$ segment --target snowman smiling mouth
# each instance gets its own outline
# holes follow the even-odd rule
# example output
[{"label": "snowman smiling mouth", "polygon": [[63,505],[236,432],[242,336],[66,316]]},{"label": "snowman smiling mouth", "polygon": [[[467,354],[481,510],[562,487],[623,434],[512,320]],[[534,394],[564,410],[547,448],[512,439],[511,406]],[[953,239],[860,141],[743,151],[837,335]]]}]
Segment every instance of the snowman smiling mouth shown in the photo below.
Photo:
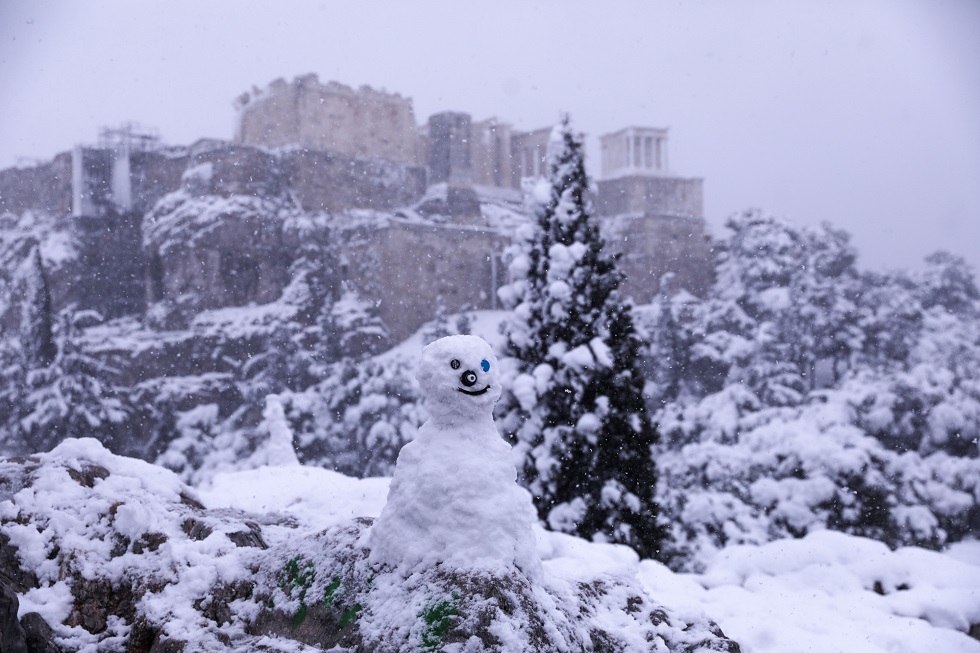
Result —
[{"label": "snowman smiling mouth", "polygon": [[458,391],[467,395],[472,396],[477,396],[485,394],[490,388],[489,384],[482,389],[475,391],[471,391],[461,388],[457,388]]}]

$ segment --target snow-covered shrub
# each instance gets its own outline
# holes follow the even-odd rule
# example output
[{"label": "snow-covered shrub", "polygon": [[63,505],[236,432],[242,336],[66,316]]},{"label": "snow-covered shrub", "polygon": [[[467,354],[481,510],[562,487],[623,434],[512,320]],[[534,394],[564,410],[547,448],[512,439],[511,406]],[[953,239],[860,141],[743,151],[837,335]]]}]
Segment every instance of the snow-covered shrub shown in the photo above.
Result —
[{"label": "snow-covered shrub", "polygon": [[387,349],[391,344],[388,330],[378,313],[378,306],[374,303],[366,300],[352,287],[345,285],[339,297],[333,304],[330,310],[330,316],[336,339],[337,356],[358,359],[379,353]]},{"label": "snow-covered shrub", "polygon": [[948,255],[932,255],[926,273],[858,273],[846,233],[831,228],[803,229],[752,211],[729,220],[732,236],[720,243],[717,280],[704,299],[666,293],[640,313],[650,341],[647,354],[648,402],[656,411],[664,441],[655,456],[662,471],[660,495],[671,530],[671,555],[679,566],[698,566],[707,553],[730,544],[762,542],[828,528],[879,539],[893,546],[908,544],[937,547],[962,538],[980,523],[980,461],[976,458],[980,424],[980,325],[976,287],[964,262]]},{"label": "snow-covered shrub", "polygon": [[296,436],[297,451],[304,464],[321,466],[355,476],[377,476],[390,474],[401,447],[414,437],[424,418],[414,377],[413,362],[390,356],[382,356],[358,361],[344,359],[327,367],[326,378],[304,392],[282,393],[282,400],[291,426]]},{"label": "snow-covered shrub", "polygon": [[756,402],[747,401],[743,390],[729,388],[688,407],[672,406],[660,413],[661,427],[667,446],[657,456],[661,472],[660,497],[671,529],[670,556],[677,567],[697,567],[712,551],[734,544],[756,544],[787,537],[800,537],[815,530],[832,529],[881,540],[891,546],[914,545],[936,548],[962,538],[978,515],[980,500],[980,459],[954,457],[942,452],[924,456],[912,451],[899,454],[856,425],[856,406],[846,391],[825,391],[803,406],[759,408]]},{"label": "snow-covered shrub", "polygon": [[20,396],[16,423],[11,430],[11,436],[23,451],[46,451],[67,438],[87,437],[97,433],[104,444],[112,447],[131,411],[123,391],[116,385],[117,369],[103,360],[86,352],[78,339],[80,328],[86,326],[86,321],[101,320],[97,313],[90,311],[75,312],[69,308],[61,314],[56,335],[58,351],[51,361],[28,370],[25,377],[25,386]]}]

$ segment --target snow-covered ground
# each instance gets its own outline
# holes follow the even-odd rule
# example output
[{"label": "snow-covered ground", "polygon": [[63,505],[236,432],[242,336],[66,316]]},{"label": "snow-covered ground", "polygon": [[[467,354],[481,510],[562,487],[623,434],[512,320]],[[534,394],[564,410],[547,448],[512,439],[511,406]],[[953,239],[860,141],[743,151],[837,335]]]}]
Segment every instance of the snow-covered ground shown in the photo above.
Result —
[{"label": "snow-covered ground", "polygon": [[[942,554],[912,547],[891,551],[879,542],[834,532],[816,532],[800,540],[783,540],[760,546],[739,546],[724,550],[712,560],[702,574],[675,574],[659,563],[645,560],[636,565],[630,550],[623,547],[594,544],[537,529],[538,551],[545,564],[595,571],[634,567],[651,596],[674,608],[693,614],[704,613],[718,622],[726,634],[740,642],[745,653],[980,653],[980,641],[965,634],[972,624],[980,624],[980,542],[960,543]],[[283,466],[219,474],[199,494],[209,508],[232,507],[255,513],[286,512],[311,528],[324,528],[356,516],[378,517],[385,503],[389,480],[381,478],[356,479],[318,468]]]}]

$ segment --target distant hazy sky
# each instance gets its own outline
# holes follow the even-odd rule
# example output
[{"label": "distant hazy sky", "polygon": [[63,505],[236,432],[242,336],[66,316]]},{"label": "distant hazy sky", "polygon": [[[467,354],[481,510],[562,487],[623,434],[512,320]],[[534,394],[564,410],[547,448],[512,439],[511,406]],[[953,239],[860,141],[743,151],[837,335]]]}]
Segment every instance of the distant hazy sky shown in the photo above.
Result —
[{"label": "distant hazy sky", "polygon": [[707,217],[716,234],[730,213],[756,206],[799,223],[831,222],[852,232],[865,267],[916,267],[928,252],[943,248],[964,256],[980,270],[980,0],[853,0],[801,2],[520,1],[467,2],[424,0],[373,1],[135,0],[0,0],[0,167],[9,167],[21,156],[46,159],[78,142],[94,142],[99,126],[134,120],[159,129],[166,142],[186,145],[202,137],[232,138],[235,117],[232,100],[250,87],[310,72],[354,86],[368,85],[412,97],[418,122],[441,110],[467,111],[477,119],[496,116],[523,130],[550,125],[564,109],[590,138],[631,124],[670,127],[670,165],[678,175],[704,177]]}]

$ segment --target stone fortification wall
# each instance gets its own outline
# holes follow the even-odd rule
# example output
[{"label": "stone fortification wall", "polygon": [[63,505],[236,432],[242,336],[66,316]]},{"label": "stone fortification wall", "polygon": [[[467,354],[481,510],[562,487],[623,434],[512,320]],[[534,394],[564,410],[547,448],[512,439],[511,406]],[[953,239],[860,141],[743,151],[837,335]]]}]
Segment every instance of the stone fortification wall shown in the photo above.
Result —
[{"label": "stone fortification wall", "polygon": [[657,216],[652,217],[639,215],[614,217],[605,222],[603,233],[613,251],[620,253],[619,267],[626,277],[622,289],[624,295],[632,297],[636,303],[648,303],[657,297],[662,276],[671,271],[675,276],[670,288],[674,291],[685,289],[695,295],[703,295],[713,280],[712,249],[704,220],[700,218]]},{"label": "stone fortification wall", "polygon": [[396,342],[409,336],[424,322],[430,320],[441,310],[452,312],[468,309],[489,309],[497,307],[496,288],[505,280],[499,257],[508,239],[492,229],[452,225],[442,226],[396,221],[387,228],[363,233],[363,238],[345,248],[345,277],[365,296],[378,302],[380,315],[388,327],[392,339]]},{"label": "stone fortification wall", "polygon": [[503,188],[520,188],[520,172],[514,169],[513,142],[515,137],[511,126],[494,118],[474,122],[469,114],[460,112],[443,112],[429,117],[422,141],[427,151],[427,163],[429,170],[429,185],[444,183],[455,185],[469,184]]},{"label": "stone fortification wall", "polygon": [[134,156],[134,194],[139,199],[138,210],[148,211],[162,196],[179,188],[186,169],[203,164],[211,166],[206,183],[195,186],[197,194],[211,194],[227,197],[235,194],[263,197],[281,194],[288,187],[305,210],[337,212],[353,208],[393,209],[410,205],[425,193],[426,169],[376,159],[368,161],[339,153],[305,149],[294,149],[273,153],[255,146],[217,141],[201,141],[179,153],[141,153]]},{"label": "stone fortification wall", "polygon": [[50,162],[24,168],[11,168],[0,171],[0,214],[10,212],[18,215],[28,210],[42,211],[54,215],[67,215],[71,212],[72,196],[72,156],[69,151],[58,155]]},{"label": "stone fortification wall", "polygon": [[281,164],[277,155],[259,148],[238,144],[224,143],[219,147],[211,147],[195,153],[188,162],[188,166],[195,167],[204,165],[208,166],[208,172],[198,176],[198,181],[192,191],[196,194],[216,195],[223,197],[238,195],[260,198],[275,197],[285,192],[288,186]]},{"label": "stone fortification wall", "polygon": [[548,127],[532,131],[513,134],[511,141],[511,156],[512,160],[511,187],[521,189],[521,178],[545,176],[547,172],[546,162],[547,146],[550,139],[552,128]]},{"label": "stone fortification wall", "polygon": [[490,119],[473,123],[471,131],[472,173],[473,183],[477,185],[505,188],[517,188],[513,172],[513,159],[511,150],[512,130],[511,126],[496,119]]},{"label": "stone fortification wall", "polygon": [[657,296],[662,275],[671,272],[675,274],[671,290],[685,289],[695,295],[702,295],[713,281],[712,250],[703,215],[703,180],[666,176],[629,175],[598,181],[595,202],[596,212],[605,219],[606,228],[604,232],[610,245],[621,254],[620,267],[627,277],[622,290],[638,303],[650,302]]},{"label": "stone fortification wall", "polygon": [[[52,283],[56,302],[75,292],[64,287],[69,273],[78,274],[77,297],[85,307],[96,307],[108,316],[141,312],[148,304],[189,301],[194,310],[275,301],[288,281],[291,247],[281,241],[284,215],[297,209],[336,214],[339,226],[353,219],[350,208],[390,212],[407,207],[428,223],[394,219],[350,238],[349,229],[337,235],[347,263],[337,274],[349,280],[366,298],[376,301],[394,339],[404,338],[439,312],[496,307],[496,288],[506,279],[499,258],[511,234],[489,228],[478,195],[489,188],[519,190],[522,178],[545,175],[545,158],[551,127],[522,133],[496,118],[475,122],[468,113],[442,111],[418,128],[410,99],[364,87],[356,89],[308,75],[289,82],[281,80],[239,98],[240,119],[235,143],[203,140],[189,147],[122,150],[108,146],[78,148],[42,165],[0,171],[0,214],[39,210],[57,218],[75,215],[70,230],[79,246],[77,257]],[[607,153],[613,174],[597,183],[595,206],[610,244],[621,251],[626,293],[641,303],[655,298],[663,273],[676,273],[674,287],[700,294],[711,281],[711,254],[703,219],[703,181],[666,175],[666,157],[655,156],[667,131],[634,127],[606,137]],[[160,233],[147,238],[153,222],[139,218],[168,202],[175,205],[154,217],[179,223],[204,217],[215,222],[192,239]],[[182,204],[165,196],[183,187]],[[613,156],[621,145],[633,157]]]},{"label": "stone fortification wall", "polygon": [[703,218],[703,179],[635,175],[599,181],[595,206],[598,213],[603,216],[612,216],[628,214],[641,214]]},{"label": "stone fortification wall", "polygon": [[336,152],[363,159],[377,158],[413,166],[419,163],[419,139],[411,99],[362,86],[356,90],[335,82],[321,84],[315,75],[305,75],[290,82],[280,79],[273,82],[264,90],[242,95],[237,102],[240,113],[236,141],[272,148],[300,147]]},{"label": "stone fortification wall", "polygon": [[428,152],[427,163],[429,171],[429,184],[447,183],[452,184],[472,184],[472,154],[471,150],[472,130],[472,122],[469,114],[458,112],[443,112],[431,116],[428,121],[427,138]]}]

